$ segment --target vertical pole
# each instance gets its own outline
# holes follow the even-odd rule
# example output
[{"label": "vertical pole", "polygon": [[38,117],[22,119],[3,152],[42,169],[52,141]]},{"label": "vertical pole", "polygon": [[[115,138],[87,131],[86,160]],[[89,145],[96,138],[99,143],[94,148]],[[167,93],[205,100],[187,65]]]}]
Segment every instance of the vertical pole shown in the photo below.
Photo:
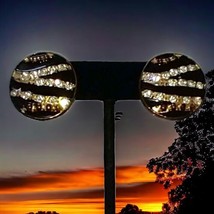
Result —
[{"label": "vertical pole", "polygon": [[105,205],[105,214],[115,214],[115,197],[116,193],[115,182],[115,126],[114,111],[114,107],[115,101],[113,100],[104,100],[104,179],[105,179],[104,183],[105,191],[104,189]]}]

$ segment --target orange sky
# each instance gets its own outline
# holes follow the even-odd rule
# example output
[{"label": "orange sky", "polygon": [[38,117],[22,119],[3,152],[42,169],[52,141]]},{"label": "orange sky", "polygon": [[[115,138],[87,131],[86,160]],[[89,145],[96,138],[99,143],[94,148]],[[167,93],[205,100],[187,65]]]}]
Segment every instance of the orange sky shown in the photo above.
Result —
[{"label": "orange sky", "polygon": [[[94,169],[82,169],[74,171],[62,171],[40,172],[37,174],[20,177],[0,178],[0,212],[6,214],[23,214],[31,211],[35,212],[39,210],[44,210],[56,211],[62,214],[67,214],[74,211],[76,214],[84,212],[89,213],[99,214],[103,213],[104,204],[103,193],[103,171],[100,167]],[[128,203],[132,203],[135,204],[144,211],[160,211],[161,209],[162,203],[167,201],[167,191],[163,189],[162,185],[158,184],[154,182],[155,178],[154,174],[148,172],[148,169],[144,166],[122,166],[117,168],[117,173],[116,210],[117,212]]]}]

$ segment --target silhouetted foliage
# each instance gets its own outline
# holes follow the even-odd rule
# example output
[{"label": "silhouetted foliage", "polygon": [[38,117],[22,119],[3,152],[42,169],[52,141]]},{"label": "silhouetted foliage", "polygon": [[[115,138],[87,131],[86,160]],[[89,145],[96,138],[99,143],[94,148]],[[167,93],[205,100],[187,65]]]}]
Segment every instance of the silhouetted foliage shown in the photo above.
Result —
[{"label": "silhouetted foliage", "polygon": [[205,100],[200,109],[189,117],[175,123],[175,129],[179,136],[163,155],[160,157],[154,158],[150,160],[147,166],[150,172],[155,172],[157,182],[162,183],[165,188],[169,188],[171,185],[174,179],[180,179],[181,183],[175,188],[170,190],[168,195],[169,197],[169,203],[163,205],[163,212],[173,214],[186,214],[209,213],[204,210],[213,210],[212,206],[213,196],[211,195],[214,191],[214,187],[212,171],[214,170],[214,70],[207,73],[206,76],[207,90]]},{"label": "silhouetted foliage", "polygon": [[120,214],[143,214],[142,210],[139,209],[138,206],[131,204],[127,204],[124,208],[123,207],[119,213]]}]

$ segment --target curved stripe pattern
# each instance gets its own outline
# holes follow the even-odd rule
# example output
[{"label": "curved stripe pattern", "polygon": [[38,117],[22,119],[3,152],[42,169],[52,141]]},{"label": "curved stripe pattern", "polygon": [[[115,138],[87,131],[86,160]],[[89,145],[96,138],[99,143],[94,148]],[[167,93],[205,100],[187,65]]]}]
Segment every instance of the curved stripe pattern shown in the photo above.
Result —
[{"label": "curved stripe pattern", "polygon": [[17,110],[26,116],[34,119],[41,120],[46,120],[54,118],[65,113],[74,101],[75,97],[76,89],[76,75],[71,63],[61,56],[57,54],[51,53],[37,53],[25,58],[22,62],[20,62],[14,70],[10,82],[10,93],[11,99]]},{"label": "curved stripe pattern", "polygon": [[145,66],[141,74],[140,83],[141,99],[144,105],[154,114],[161,117],[175,120],[183,118],[189,116],[193,112],[197,110],[202,104],[205,93],[206,86],[205,79],[203,72],[198,64],[191,59],[186,56],[179,54],[167,53],[155,57],[148,62]]}]

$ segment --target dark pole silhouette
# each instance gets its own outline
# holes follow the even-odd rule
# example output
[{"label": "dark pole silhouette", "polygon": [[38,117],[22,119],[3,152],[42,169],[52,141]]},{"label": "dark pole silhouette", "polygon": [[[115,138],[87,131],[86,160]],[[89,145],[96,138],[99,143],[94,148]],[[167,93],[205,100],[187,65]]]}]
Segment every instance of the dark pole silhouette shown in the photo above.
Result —
[{"label": "dark pole silhouette", "polygon": [[[139,84],[140,76],[144,66],[146,62],[71,62],[75,69],[79,84],[77,86],[76,100],[99,100],[103,101],[104,105],[104,184],[105,190],[104,194],[105,200],[105,214],[115,214],[115,199],[116,195],[115,178],[115,119],[117,120],[119,118],[115,118],[114,106],[117,100],[140,100]],[[122,115],[119,113],[119,117]]]}]

